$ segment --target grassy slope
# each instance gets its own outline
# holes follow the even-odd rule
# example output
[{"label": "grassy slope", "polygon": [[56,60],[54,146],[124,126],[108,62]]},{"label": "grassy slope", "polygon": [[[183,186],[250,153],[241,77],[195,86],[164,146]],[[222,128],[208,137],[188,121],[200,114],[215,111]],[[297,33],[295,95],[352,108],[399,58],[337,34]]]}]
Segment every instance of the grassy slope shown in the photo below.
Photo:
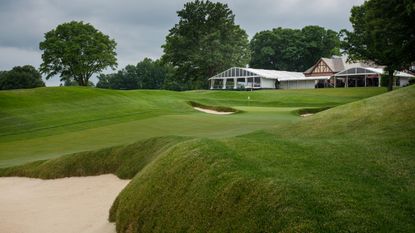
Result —
[{"label": "grassy slope", "polygon": [[[334,108],[296,122],[236,137],[223,139],[193,139],[177,137],[163,137],[140,142],[133,145],[78,154],[19,167],[0,170],[0,175],[22,175],[49,178],[64,175],[88,175],[112,172],[126,178],[138,172],[130,183],[116,199],[110,213],[110,219],[117,222],[117,232],[255,232],[414,232],[415,198],[415,148],[414,144],[415,126],[409,123],[415,118],[415,86]],[[160,145],[166,145],[161,149],[139,152],[146,148],[156,148]],[[207,102],[213,105],[215,101]]]},{"label": "grassy slope", "polygon": [[415,127],[407,123],[415,118],[415,86],[336,108],[289,126],[229,139],[215,140],[200,139],[183,143],[169,151],[139,173],[118,197],[111,211],[111,219],[117,221],[117,232],[162,232],[167,229],[173,232],[358,232],[414,232],[415,196],[415,148],[414,144]]},{"label": "grassy slope", "polygon": [[[296,108],[309,107],[334,106],[381,93],[383,89],[378,88],[338,90],[330,89],[312,90],[270,91],[246,92],[199,91],[184,92],[154,91],[121,91],[74,87],[68,88],[58,87],[54,88],[41,88],[25,90],[0,91],[0,167],[4,167],[26,163],[32,161],[46,159],[77,152],[99,149],[117,145],[134,143],[139,140],[169,135],[174,135],[194,137],[209,137],[213,138],[234,136],[269,127],[273,124],[291,122],[299,119],[293,112]],[[229,116],[213,116],[195,111],[186,103],[190,100],[209,105],[222,106],[235,106],[245,113]]]}]

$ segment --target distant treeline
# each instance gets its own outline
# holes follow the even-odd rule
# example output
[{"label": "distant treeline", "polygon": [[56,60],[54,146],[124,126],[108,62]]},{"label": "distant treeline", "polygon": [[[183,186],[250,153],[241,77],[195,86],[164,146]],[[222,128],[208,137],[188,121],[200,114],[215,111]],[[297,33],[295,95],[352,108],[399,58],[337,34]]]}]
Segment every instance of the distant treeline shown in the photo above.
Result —
[{"label": "distant treeline", "polygon": [[41,75],[37,69],[30,65],[26,65],[24,66],[17,66],[12,69],[8,71],[0,71],[0,90],[19,89],[30,88],[41,87],[46,86],[42,79]]},{"label": "distant treeline", "polygon": [[174,79],[174,68],[168,64],[164,64],[158,60],[154,61],[148,58],[146,58],[135,65],[128,65],[123,69],[115,73],[109,74],[100,74],[98,77],[98,82],[96,87],[100,88],[119,89],[125,90],[138,89],[158,89],[179,90],[183,89],[181,85]]}]

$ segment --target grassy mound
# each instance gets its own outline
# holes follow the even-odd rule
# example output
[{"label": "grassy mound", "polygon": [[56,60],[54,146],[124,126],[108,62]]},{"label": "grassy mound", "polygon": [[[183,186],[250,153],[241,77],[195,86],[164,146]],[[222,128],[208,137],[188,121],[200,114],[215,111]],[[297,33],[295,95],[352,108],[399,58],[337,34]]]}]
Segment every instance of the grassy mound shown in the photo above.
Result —
[{"label": "grassy mound", "polygon": [[117,222],[117,232],[163,232],[167,230],[173,232],[396,232],[415,232],[413,218],[415,211],[415,147],[413,143],[415,128],[407,125],[415,116],[415,87],[409,87],[383,95],[331,109],[289,126],[228,139],[216,140],[199,139],[186,142],[174,147],[140,172],[120,194],[111,209],[110,219]]},{"label": "grassy mound", "polygon": [[356,137],[371,136],[379,138],[379,139],[391,136],[390,140],[398,140],[412,137],[415,130],[415,126],[412,122],[414,118],[415,94],[415,87],[412,86],[391,92],[365,99],[327,110],[308,118],[302,120],[301,123],[292,125],[285,127],[278,127],[271,131],[276,133],[306,135],[310,137],[334,137],[339,134],[348,134]]},{"label": "grassy mound", "polygon": [[281,221],[272,216],[283,216],[290,210],[280,207],[284,195],[283,190],[279,189],[271,180],[261,179],[256,170],[248,161],[241,160],[236,152],[227,147],[226,144],[213,140],[202,139],[194,141],[190,141],[176,147],[136,176],[119,196],[110,211],[110,219],[117,222],[117,232],[163,232],[167,230],[173,232],[257,232],[281,228]]}]

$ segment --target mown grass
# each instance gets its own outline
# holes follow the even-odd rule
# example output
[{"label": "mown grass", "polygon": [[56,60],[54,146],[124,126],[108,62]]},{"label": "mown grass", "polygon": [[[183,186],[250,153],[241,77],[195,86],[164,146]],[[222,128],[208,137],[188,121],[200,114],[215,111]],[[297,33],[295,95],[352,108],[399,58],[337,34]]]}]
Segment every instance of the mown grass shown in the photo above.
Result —
[{"label": "mown grass", "polygon": [[153,138],[143,140],[129,145],[112,147],[93,151],[81,152],[60,157],[53,159],[36,161],[28,164],[0,169],[0,176],[17,176],[37,178],[47,179],[51,179],[78,176],[88,176],[112,173],[123,179],[131,179],[146,166],[171,147],[189,138],[182,137],[169,136]]},{"label": "mown grass", "polygon": [[415,116],[415,86],[328,110],[297,123],[233,138],[217,140],[200,139],[183,143],[159,158],[136,176],[118,197],[111,210],[110,219],[117,221],[117,232],[345,232],[413,232],[415,228],[413,218],[415,211],[415,166],[414,125],[407,125]]},{"label": "mown grass", "polygon": [[[301,107],[319,107],[303,104],[292,107],[269,108],[266,101],[237,108],[252,113],[251,118],[258,121],[263,114],[267,117],[285,115],[288,119],[257,131],[232,137],[207,138],[201,135],[183,138],[171,136],[155,138],[138,142],[130,146],[120,146],[92,152],[86,152],[12,168],[0,169],[0,175],[18,175],[47,178],[80,175],[92,175],[110,172],[124,178],[134,178],[116,199],[110,211],[110,220],[115,221],[118,233],[145,232],[415,232],[415,198],[415,125],[411,123],[415,116],[415,87],[408,87],[389,93],[332,108],[303,119],[297,118],[296,113]],[[228,93],[217,93],[193,92],[190,94],[215,95],[231,95]],[[335,97],[331,97],[320,107],[331,106]],[[220,100],[211,99],[204,104],[216,105]],[[330,89],[326,95],[336,95]],[[245,113],[239,114],[241,122]]]},{"label": "mown grass", "polygon": [[320,108],[316,107],[318,108],[306,108],[300,109],[297,111],[299,115],[309,114],[313,114],[332,108],[330,107],[318,107]]},{"label": "mown grass", "polygon": [[[113,146],[130,144],[139,140],[170,135],[189,137],[202,137],[217,138],[234,136],[270,127],[271,125],[288,123],[299,119],[295,111],[300,108],[309,107],[316,107],[335,106],[382,93],[385,89],[377,88],[370,88],[310,90],[272,91],[240,92],[212,91],[201,91],[179,92],[147,90],[133,91],[122,91],[75,87],[54,87],[7,91],[0,91],[0,167],[7,167],[84,151],[96,150]],[[242,114],[235,114],[228,116],[214,116],[194,111],[187,101],[193,101],[204,105],[232,107],[243,112]]]}]

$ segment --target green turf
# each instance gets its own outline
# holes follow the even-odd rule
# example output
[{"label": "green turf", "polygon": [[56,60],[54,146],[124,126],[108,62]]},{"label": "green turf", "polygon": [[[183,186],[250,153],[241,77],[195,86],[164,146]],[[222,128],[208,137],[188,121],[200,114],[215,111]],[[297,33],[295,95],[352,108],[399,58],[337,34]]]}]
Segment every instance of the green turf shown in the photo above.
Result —
[{"label": "green turf", "polygon": [[[96,151],[85,152],[0,170],[0,175],[15,175],[48,178],[102,174],[110,172],[120,177],[133,179],[115,200],[110,212],[110,220],[116,222],[117,232],[282,232],[414,232],[415,198],[415,125],[411,123],[415,117],[415,86],[395,91],[332,108],[310,117],[300,118],[295,115],[299,107],[271,107],[264,101],[251,106],[235,107],[245,112],[228,118],[235,122],[240,117],[260,118],[263,114],[275,117],[288,117],[284,121],[279,119],[271,126],[246,134],[230,137],[221,136],[208,138],[201,134],[202,138],[169,136],[145,139],[130,145],[113,147]],[[219,101],[214,99],[203,103],[214,105]],[[217,117],[197,113],[202,116]],[[178,120],[186,115],[178,115]]]},{"label": "green turf", "polygon": [[[133,117],[122,117],[105,120],[105,124],[80,124],[75,127],[61,126],[46,132],[36,131],[4,136],[11,145],[16,145],[16,137],[23,141],[36,140],[41,133],[49,134],[47,143],[55,137],[66,139],[60,131],[66,129],[75,136],[96,135],[95,139],[83,138],[99,148],[112,141],[109,145],[136,140],[133,144],[79,153],[11,168],[0,169],[0,175],[14,175],[47,178],[113,173],[123,178],[134,178],[116,199],[110,211],[110,220],[116,222],[117,232],[357,232],[415,232],[414,218],[415,214],[415,125],[411,123],[415,117],[415,85],[366,99],[361,99],[380,93],[382,89],[341,89],[245,92],[217,92],[199,91],[179,93],[163,92],[120,92],[115,95],[132,95],[126,98],[145,100],[147,96],[159,97],[156,101],[171,101],[160,114],[138,120]],[[212,106],[229,106],[244,112],[230,116],[214,116],[195,112],[185,103],[189,100]],[[301,109],[334,107],[310,117],[300,118],[297,113]],[[154,102],[148,97],[147,103],[139,102],[150,109]],[[147,128],[145,132],[134,133],[136,128]],[[74,89],[78,91],[95,91],[91,89]],[[23,163],[25,157],[19,157],[18,163]],[[246,103],[248,94],[252,100]],[[92,114],[84,117],[96,117]]]},{"label": "green turf", "polygon": [[410,123],[415,117],[415,87],[408,87],[394,92],[334,108],[292,124],[232,138],[216,140],[201,139],[185,142],[168,151],[136,176],[118,197],[111,211],[111,219],[117,221],[117,232],[162,232],[168,229],[173,232],[415,232],[415,194],[415,135],[415,126]]},{"label": "green turf", "polygon": [[32,177],[46,179],[50,179],[77,176],[88,176],[112,173],[123,179],[131,179],[146,166],[167,150],[181,142],[188,140],[190,138],[173,136],[160,137],[147,139],[129,145],[117,146],[101,149],[94,151],[89,151],[66,155],[58,158],[46,160],[42,160],[18,166],[0,169],[0,176],[17,176]]},{"label": "green turf", "polygon": [[[335,106],[382,93],[384,89],[376,88],[325,89],[303,90],[239,92],[231,91],[197,91],[181,92],[159,91],[122,91],[75,87],[57,87],[24,90],[0,91],[0,167],[4,167],[61,156],[67,154],[110,147],[115,145],[130,144],[142,139],[169,135],[216,138],[234,136],[270,127],[271,125],[288,123],[299,119],[295,111],[301,108]],[[245,112],[229,116],[214,116],[198,112],[192,109],[187,101],[193,101],[205,105],[234,107]]]}]

